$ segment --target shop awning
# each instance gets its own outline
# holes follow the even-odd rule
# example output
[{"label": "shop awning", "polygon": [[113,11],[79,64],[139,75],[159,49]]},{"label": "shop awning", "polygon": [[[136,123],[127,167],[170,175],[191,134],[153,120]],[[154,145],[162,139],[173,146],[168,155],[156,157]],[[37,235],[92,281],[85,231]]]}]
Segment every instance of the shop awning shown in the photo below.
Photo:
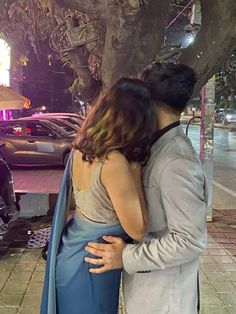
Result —
[{"label": "shop awning", "polygon": [[0,110],[17,109],[21,109],[24,107],[28,109],[30,106],[30,100],[19,94],[7,87],[1,86],[0,87]]}]

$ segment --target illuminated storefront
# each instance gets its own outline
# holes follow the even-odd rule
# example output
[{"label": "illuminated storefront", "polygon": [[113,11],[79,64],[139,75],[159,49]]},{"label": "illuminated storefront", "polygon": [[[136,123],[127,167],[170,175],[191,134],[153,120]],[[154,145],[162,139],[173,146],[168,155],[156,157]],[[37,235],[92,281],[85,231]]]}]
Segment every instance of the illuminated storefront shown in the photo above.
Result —
[{"label": "illuminated storefront", "polygon": [[[10,55],[11,51],[9,45],[2,39],[0,39],[0,85],[6,86],[10,86]],[[5,120],[11,118],[11,111],[9,110],[3,110],[1,111],[0,112],[0,120]]]},{"label": "illuminated storefront", "polygon": [[10,48],[6,42],[4,40],[0,39],[0,85],[9,86],[10,86]]}]

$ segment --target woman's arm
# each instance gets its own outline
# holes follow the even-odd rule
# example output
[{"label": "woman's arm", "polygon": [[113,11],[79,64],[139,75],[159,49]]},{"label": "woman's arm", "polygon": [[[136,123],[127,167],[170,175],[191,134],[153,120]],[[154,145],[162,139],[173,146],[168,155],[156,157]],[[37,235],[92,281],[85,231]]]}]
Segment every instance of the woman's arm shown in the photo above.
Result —
[{"label": "woman's arm", "polygon": [[111,200],[120,222],[123,228],[130,237],[134,239],[139,240],[144,237],[146,230],[146,216],[144,206],[145,203],[143,193],[140,193],[141,189],[141,177],[138,179],[141,170],[133,170],[126,158],[121,153],[115,152],[109,154],[108,159],[104,163],[101,175],[101,180],[106,189]]},{"label": "woman's arm", "polygon": [[143,187],[142,178],[141,174],[142,168],[140,164],[135,162],[130,164],[131,171],[133,175],[135,182],[138,194],[141,207],[142,211],[143,219],[146,226],[147,226],[148,218],[147,212],[147,208],[145,196]]}]

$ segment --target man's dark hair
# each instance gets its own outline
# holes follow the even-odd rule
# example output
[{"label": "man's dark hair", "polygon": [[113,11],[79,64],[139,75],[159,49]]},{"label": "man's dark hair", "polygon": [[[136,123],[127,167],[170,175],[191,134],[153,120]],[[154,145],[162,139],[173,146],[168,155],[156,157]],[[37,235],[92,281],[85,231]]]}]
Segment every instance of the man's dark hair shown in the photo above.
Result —
[{"label": "man's dark hair", "polygon": [[182,64],[166,63],[153,63],[145,69],[142,75],[142,79],[145,83],[149,89],[152,97],[155,102],[162,103],[166,104],[170,109],[177,113],[181,113],[185,108],[193,92],[194,86],[197,80],[196,72],[190,67]]}]

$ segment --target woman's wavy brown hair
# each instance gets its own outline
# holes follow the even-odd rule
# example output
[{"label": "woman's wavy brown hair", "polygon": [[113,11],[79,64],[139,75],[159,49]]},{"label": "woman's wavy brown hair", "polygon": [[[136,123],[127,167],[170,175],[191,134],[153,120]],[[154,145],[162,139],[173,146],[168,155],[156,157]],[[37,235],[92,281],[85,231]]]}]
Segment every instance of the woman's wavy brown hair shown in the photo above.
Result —
[{"label": "woman's wavy brown hair", "polygon": [[82,154],[82,159],[91,163],[97,158],[106,158],[108,154],[113,151],[120,151],[131,162],[145,163],[150,154],[150,138],[152,133],[153,119],[154,115],[153,110],[153,105],[149,91],[143,82],[137,79],[126,78],[122,78],[115,83],[108,91],[105,96],[100,98],[85,120],[74,142],[74,148],[79,150]]}]

